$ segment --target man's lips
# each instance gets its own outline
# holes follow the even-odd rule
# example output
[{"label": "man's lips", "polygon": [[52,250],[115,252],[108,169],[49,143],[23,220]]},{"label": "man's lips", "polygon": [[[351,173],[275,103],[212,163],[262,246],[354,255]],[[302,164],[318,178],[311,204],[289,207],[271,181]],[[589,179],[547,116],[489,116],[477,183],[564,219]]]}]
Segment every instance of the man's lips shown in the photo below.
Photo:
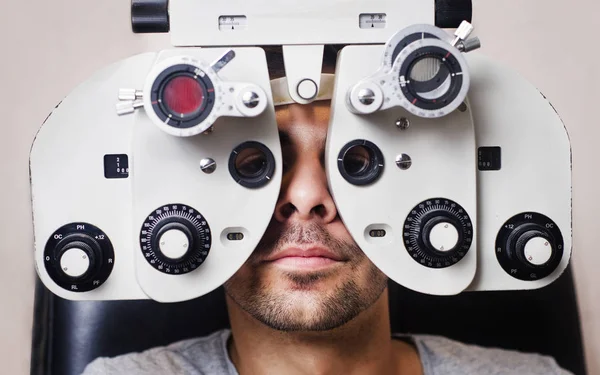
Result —
[{"label": "man's lips", "polygon": [[294,247],[290,247],[283,250],[275,252],[265,259],[267,262],[271,262],[280,260],[286,258],[324,258],[325,260],[340,261],[344,261],[345,259],[335,253],[324,247],[312,247],[308,248]]},{"label": "man's lips", "polygon": [[325,247],[313,245],[309,247],[303,247],[291,246],[275,252],[265,259],[265,263],[275,265],[284,270],[295,272],[304,271],[309,272],[313,272],[326,269],[330,267],[342,264],[346,259]]}]

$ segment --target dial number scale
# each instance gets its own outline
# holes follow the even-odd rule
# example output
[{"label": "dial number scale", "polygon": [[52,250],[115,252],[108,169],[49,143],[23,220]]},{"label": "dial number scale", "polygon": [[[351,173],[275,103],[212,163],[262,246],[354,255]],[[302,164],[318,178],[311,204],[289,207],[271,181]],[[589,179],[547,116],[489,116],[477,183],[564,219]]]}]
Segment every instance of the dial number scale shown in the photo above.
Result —
[{"label": "dial number scale", "polygon": [[200,212],[189,206],[181,204],[169,204],[154,210],[146,219],[142,225],[139,238],[141,250],[147,262],[158,271],[167,274],[179,275],[191,272],[198,268],[206,259],[211,249],[211,237],[210,228],[206,220]]},{"label": "dial number scale", "polygon": [[473,238],[473,226],[467,211],[457,203],[445,198],[438,198],[424,201],[413,208],[405,221],[403,229],[403,236],[405,247],[409,254],[417,263],[430,268],[443,268],[451,266],[459,262],[467,253],[471,246]]}]

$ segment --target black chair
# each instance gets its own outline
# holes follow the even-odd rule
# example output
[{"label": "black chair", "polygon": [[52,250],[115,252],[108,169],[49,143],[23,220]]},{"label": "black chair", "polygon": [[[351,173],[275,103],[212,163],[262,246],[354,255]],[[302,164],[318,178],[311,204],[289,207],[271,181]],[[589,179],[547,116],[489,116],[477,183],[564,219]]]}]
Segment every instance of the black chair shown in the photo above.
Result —
[{"label": "black chair", "polygon": [[[466,293],[450,297],[430,296],[416,293],[391,282],[389,290],[392,332],[436,334],[469,343],[545,354],[554,357],[561,366],[579,375],[586,375],[578,307],[570,267],[559,280],[547,287],[536,291],[489,292]],[[222,288],[195,300],[174,304],[161,304],[151,301],[76,302],[64,300],[50,293],[38,280],[35,301],[31,366],[31,375],[79,375],[87,364],[98,356],[112,356],[146,349],[197,336],[202,336],[229,326]]]}]

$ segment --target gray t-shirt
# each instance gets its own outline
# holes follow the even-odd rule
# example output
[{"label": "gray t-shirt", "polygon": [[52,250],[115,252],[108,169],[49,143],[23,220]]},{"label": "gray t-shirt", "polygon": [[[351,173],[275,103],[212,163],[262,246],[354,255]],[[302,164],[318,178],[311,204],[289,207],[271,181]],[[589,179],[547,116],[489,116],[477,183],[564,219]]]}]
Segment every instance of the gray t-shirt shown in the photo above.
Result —
[{"label": "gray t-shirt", "polygon": [[[110,358],[98,358],[89,364],[82,375],[113,375],[117,374],[136,375],[156,375],[163,374],[186,375],[239,375],[229,357],[227,349],[227,341],[231,334],[230,330],[220,330],[208,336],[180,341],[167,346],[154,348],[138,353],[132,353]],[[571,375],[573,374],[559,367],[553,358],[546,356],[464,344],[447,338],[428,335],[419,335],[405,336],[395,335],[399,338],[409,338],[416,347],[421,360],[425,375],[502,375],[506,374],[533,375]]]}]

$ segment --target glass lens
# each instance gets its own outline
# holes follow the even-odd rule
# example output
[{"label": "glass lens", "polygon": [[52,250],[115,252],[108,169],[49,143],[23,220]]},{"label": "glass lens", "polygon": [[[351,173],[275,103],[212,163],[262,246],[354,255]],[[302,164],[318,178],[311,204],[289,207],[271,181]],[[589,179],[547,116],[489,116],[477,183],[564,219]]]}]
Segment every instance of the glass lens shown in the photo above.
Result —
[{"label": "glass lens", "polygon": [[362,146],[354,146],[347,151],[344,157],[343,161],[345,170],[350,176],[354,177],[358,177],[365,174],[368,170],[371,163],[371,152],[366,147]]},{"label": "glass lens", "polygon": [[416,60],[410,68],[409,71],[409,77],[418,95],[424,99],[435,100],[446,94],[450,88],[451,82],[451,78],[448,70],[442,61],[437,57],[427,56]]},{"label": "glass lens", "polygon": [[260,175],[264,172],[267,167],[267,158],[263,151],[253,147],[249,147],[244,149],[239,152],[236,158],[235,162],[235,166],[237,171],[242,177],[247,178],[252,178],[256,177]]},{"label": "glass lens", "polygon": [[188,115],[198,111],[204,102],[204,90],[197,80],[189,76],[177,76],[169,81],[165,86],[162,99],[167,107],[175,114],[182,116]]}]

